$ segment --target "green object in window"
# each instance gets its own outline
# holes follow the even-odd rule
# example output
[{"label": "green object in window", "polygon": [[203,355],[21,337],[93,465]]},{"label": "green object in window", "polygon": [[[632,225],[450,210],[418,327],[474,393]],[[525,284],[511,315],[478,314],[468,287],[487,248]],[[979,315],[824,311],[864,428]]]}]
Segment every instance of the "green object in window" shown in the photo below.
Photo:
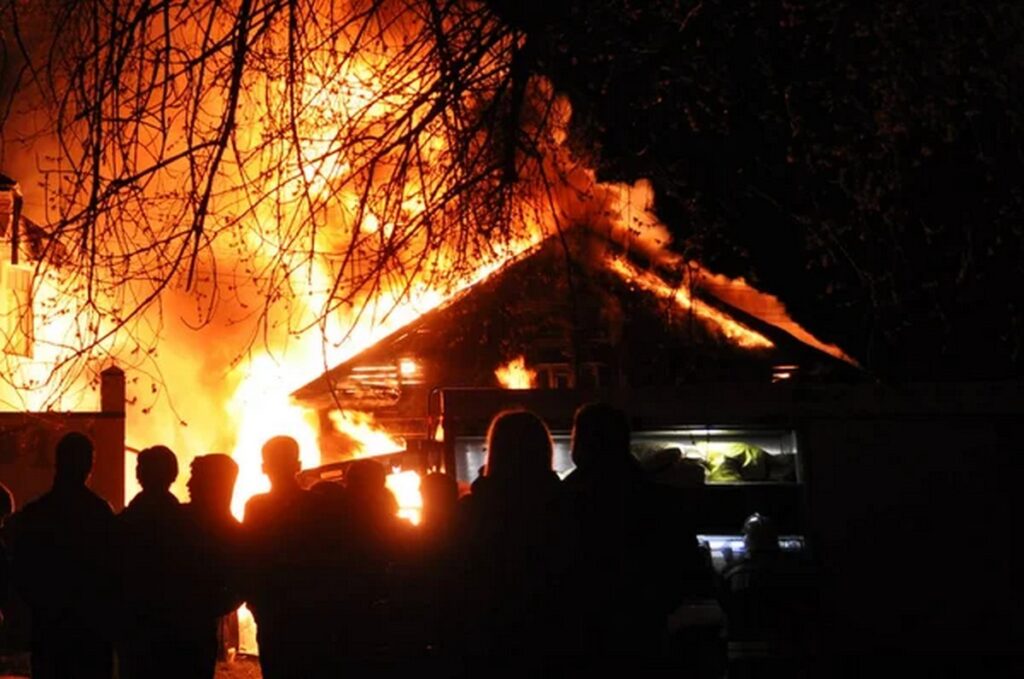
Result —
[{"label": "green object in window", "polygon": [[707,471],[707,482],[714,483],[752,481],[762,481],[768,479],[768,455],[763,449],[743,442],[716,445],[709,449],[706,457]]}]

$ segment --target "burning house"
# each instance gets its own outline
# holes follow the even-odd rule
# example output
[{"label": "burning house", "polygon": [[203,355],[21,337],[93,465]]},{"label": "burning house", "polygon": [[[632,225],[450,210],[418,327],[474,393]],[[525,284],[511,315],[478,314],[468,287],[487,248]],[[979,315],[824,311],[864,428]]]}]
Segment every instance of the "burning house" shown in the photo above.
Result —
[{"label": "burning house", "polygon": [[633,416],[633,453],[654,480],[691,487],[701,533],[719,562],[724,549],[742,550],[742,541],[734,534],[746,516],[758,510],[775,518],[785,534],[784,547],[802,550],[809,525],[804,509],[804,468],[794,387],[863,381],[861,368],[837,347],[822,343],[790,319],[778,301],[744,284],[636,247],[628,248],[590,229],[577,229],[563,238],[551,237],[487,278],[293,392],[296,402],[318,413],[321,467],[303,472],[307,483],[340,477],[352,458],[374,455],[393,468],[389,483],[408,515],[415,516],[417,474],[434,468],[446,470],[466,488],[483,468],[487,425],[497,411],[523,406],[543,416],[553,434],[555,471],[564,476],[571,471],[570,438],[573,411],[582,403],[600,399],[620,405]]},{"label": "burning house", "polygon": [[437,388],[523,388],[565,390],[633,390],[705,384],[851,380],[861,371],[838,349],[822,344],[801,329],[802,337],[791,332],[792,321],[783,315],[756,314],[737,305],[735,289],[693,268],[672,268],[581,229],[567,239],[551,238],[436,310],[417,319],[294,392],[293,399],[319,412],[320,446],[324,463],[351,458],[356,449],[348,433],[356,420],[375,423],[412,447],[435,435],[428,423],[429,394]]}]

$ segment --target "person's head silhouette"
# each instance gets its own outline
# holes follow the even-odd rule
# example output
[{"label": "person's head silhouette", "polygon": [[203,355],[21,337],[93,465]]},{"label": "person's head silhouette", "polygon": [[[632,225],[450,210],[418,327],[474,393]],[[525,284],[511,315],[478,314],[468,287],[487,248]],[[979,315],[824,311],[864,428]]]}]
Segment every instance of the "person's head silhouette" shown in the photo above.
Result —
[{"label": "person's head silhouette", "polygon": [[144,449],[137,456],[136,477],[144,491],[161,492],[166,492],[177,477],[179,469],[177,459],[174,453],[166,446],[159,445]]},{"label": "person's head silhouette", "polygon": [[262,470],[270,481],[272,489],[277,489],[297,487],[296,475],[301,469],[299,445],[295,439],[289,436],[275,436],[267,441],[262,448]]},{"label": "person's head silhouette", "polygon": [[223,514],[230,512],[231,501],[238,472],[238,466],[230,456],[224,454],[216,453],[197,457],[192,461],[188,489],[191,501],[195,505],[210,513]]},{"label": "person's head silhouette", "polygon": [[487,434],[487,456],[486,473],[487,477],[496,480],[528,480],[552,475],[552,460],[553,446],[551,436],[544,422],[537,416],[529,411],[520,410],[500,412],[492,421]]},{"label": "person's head silhouette", "polygon": [[625,412],[608,404],[602,403],[592,403],[580,407],[575,414],[572,436],[571,453],[572,459],[577,468],[583,472],[605,468],[633,467],[636,463],[630,451],[630,431],[629,420]]},{"label": "person's head silhouette", "polygon": [[343,512],[346,507],[347,499],[346,491],[344,486],[333,481],[321,480],[309,488],[310,492],[321,508],[331,511]]},{"label": "person's head silhouette", "polygon": [[372,459],[364,459],[353,462],[348,468],[346,474],[346,487],[351,493],[364,494],[376,493],[386,489],[387,472],[384,466]]},{"label": "person's head silhouette", "polygon": [[346,468],[345,485],[348,496],[353,508],[357,513],[374,515],[379,514],[394,516],[398,510],[397,502],[390,490],[386,488],[387,470],[383,465],[373,459],[362,459],[354,462]]},{"label": "person's head silhouette", "polygon": [[90,439],[83,434],[76,432],[66,434],[61,438],[56,447],[55,462],[55,485],[68,486],[84,486],[92,470],[94,448]]}]

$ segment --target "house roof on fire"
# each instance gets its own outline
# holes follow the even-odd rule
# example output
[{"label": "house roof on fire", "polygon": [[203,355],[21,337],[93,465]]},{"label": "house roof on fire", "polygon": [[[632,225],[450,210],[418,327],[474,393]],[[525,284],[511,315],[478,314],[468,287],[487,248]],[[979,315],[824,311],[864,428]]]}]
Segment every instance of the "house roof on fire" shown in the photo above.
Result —
[{"label": "house roof on fire", "polygon": [[569,241],[551,238],[487,278],[313,380],[292,394],[297,401],[320,407],[378,397],[399,383],[435,386],[497,386],[494,369],[520,355],[531,368],[587,365],[587,375],[602,386],[668,386],[694,382],[765,381],[799,374],[800,378],[848,379],[860,372],[855,362],[836,347],[822,343],[789,319],[779,301],[737,281],[716,276],[693,266],[661,266],[639,252],[631,252],[590,234]]}]

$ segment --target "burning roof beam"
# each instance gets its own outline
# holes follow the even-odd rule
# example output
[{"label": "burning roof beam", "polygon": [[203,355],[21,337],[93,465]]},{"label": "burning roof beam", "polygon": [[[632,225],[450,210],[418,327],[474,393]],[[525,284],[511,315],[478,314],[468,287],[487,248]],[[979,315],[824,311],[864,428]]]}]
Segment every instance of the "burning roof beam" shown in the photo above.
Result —
[{"label": "burning roof beam", "polygon": [[657,296],[671,300],[680,308],[693,314],[719,331],[728,339],[739,346],[749,349],[768,349],[774,347],[774,343],[763,335],[730,317],[726,314],[694,296],[684,287],[672,287],[654,273],[641,270],[622,257],[612,257],[607,260],[607,267],[625,280]]}]

